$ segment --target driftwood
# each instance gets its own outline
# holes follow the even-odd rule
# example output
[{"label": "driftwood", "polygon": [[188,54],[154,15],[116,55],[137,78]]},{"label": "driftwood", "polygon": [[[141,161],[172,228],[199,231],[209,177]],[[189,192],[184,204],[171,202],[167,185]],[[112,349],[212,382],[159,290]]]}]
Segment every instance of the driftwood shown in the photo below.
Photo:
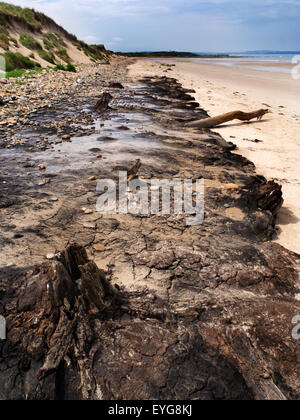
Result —
[{"label": "driftwood", "polygon": [[203,128],[208,128],[206,129],[212,128],[233,120],[249,121],[256,118],[260,121],[265,114],[269,113],[269,109],[262,109],[248,113],[240,111],[236,111],[227,113],[216,117],[208,118],[191,122],[187,124],[188,127]]},{"label": "driftwood", "polygon": [[100,99],[97,102],[94,108],[94,110],[98,112],[98,113],[102,113],[106,111],[109,107],[109,105],[110,101],[114,98],[107,92],[105,92],[101,95]]}]

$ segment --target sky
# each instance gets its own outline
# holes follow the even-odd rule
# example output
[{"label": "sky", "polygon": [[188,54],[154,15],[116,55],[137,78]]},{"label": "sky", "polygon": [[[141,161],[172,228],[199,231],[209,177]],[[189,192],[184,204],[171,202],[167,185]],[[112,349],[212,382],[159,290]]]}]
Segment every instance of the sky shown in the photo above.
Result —
[{"label": "sky", "polygon": [[222,52],[258,50],[300,50],[300,0],[117,0],[6,0],[7,2],[25,7],[30,7],[43,12],[52,18],[70,32],[89,43],[104,43],[107,48],[116,51],[154,51],[169,50],[203,52]]}]

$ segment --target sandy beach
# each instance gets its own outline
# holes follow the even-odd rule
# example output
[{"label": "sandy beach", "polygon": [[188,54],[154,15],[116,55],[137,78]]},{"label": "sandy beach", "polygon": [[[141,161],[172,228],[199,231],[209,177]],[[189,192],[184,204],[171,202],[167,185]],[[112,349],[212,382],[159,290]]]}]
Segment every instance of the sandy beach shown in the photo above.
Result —
[{"label": "sandy beach", "polygon": [[[293,251],[300,254],[300,173],[299,166],[300,140],[299,136],[300,120],[299,100],[300,94],[300,81],[293,79],[291,75],[286,72],[269,72],[246,67],[240,68],[228,67],[209,62],[199,63],[170,59],[156,60],[146,59],[138,61],[130,67],[130,76],[165,75],[176,78],[187,88],[193,88],[196,92],[195,97],[202,107],[212,116],[235,110],[250,111],[262,108],[269,108],[271,112],[262,122],[256,121],[246,124],[235,121],[213,130],[219,133],[228,141],[234,142],[238,147],[237,153],[244,155],[256,165],[258,173],[269,179],[274,179],[282,185],[285,202],[278,218],[278,236],[274,241]],[[175,64],[171,71],[166,69],[161,63]],[[277,64],[279,69],[283,64]],[[261,62],[256,64],[262,66]],[[264,63],[264,67],[269,65]]]}]

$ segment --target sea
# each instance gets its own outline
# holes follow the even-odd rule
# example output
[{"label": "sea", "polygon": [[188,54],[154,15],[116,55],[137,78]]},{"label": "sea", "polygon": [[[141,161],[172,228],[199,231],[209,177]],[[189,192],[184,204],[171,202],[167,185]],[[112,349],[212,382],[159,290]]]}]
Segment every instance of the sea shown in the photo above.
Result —
[{"label": "sea", "polygon": [[299,52],[287,53],[277,52],[279,53],[230,53],[230,56],[225,58],[212,58],[208,59],[200,58],[195,58],[191,60],[194,62],[203,62],[203,61],[229,67],[246,68],[275,72],[286,73],[290,73],[292,67],[300,63],[300,50]]}]

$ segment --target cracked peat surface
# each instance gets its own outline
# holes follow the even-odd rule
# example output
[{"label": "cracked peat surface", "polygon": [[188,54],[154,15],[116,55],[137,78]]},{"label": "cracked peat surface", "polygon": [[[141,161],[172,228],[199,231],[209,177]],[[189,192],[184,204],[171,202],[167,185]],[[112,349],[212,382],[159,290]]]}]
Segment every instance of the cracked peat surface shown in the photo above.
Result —
[{"label": "cracked peat surface", "polygon": [[[206,117],[206,113],[175,80],[168,78],[146,78],[142,80],[128,80],[124,75],[118,79],[125,89],[106,89],[114,97],[108,110],[100,117],[92,110],[96,100],[80,98],[73,108],[67,101],[61,105],[61,113],[83,112],[93,116],[89,126],[94,132],[61,142],[52,132],[53,147],[44,151],[30,150],[23,147],[0,150],[0,247],[0,312],[6,316],[8,324],[8,341],[0,343],[0,399],[296,399],[300,399],[299,344],[292,337],[292,318],[300,313],[299,256],[271,242],[277,215],[259,205],[259,189],[268,182],[256,174],[254,165],[233,151],[233,146],[211,131],[201,131],[185,127],[185,123]],[[101,215],[96,211],[97,179],[109,178],[117,180],[120,170],[129,170],[139,158],[142,164],[137,176],[149,182],[153,178],[205,179],[205,220],[201,226],[187,226],[184,215]],[[85,248],[88,254],[78,266],[88,264],[87,257],[98,266],[105,279],[123,299],[113,310],[91,310],[69,295],[54,304],[46,293],[58,270],[52,267],[63,263],[47,261],[47,255],[67,249],[73,242]],[[45,109],[32,116],[38,127],[60,116]],[[67,270],[71,281],[76,282],[81,279]],[[23,132],[35,141],[33,133],[25,127]]]}]

